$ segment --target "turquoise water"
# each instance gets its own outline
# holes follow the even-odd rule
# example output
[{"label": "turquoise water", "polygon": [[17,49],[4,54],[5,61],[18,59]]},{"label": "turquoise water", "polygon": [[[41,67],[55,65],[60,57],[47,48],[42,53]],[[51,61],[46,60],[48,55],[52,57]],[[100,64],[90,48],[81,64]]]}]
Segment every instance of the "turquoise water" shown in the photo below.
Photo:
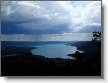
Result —
[{"label": "turquoise water", "polygon": [[70,54],[74,54],[76,52],[77,48],[75,46],[71,46],[63,44],[47,44],[45,45],[36,45],[36,49],[33,49],[32,52],[33,55],[39,55],[44,56],[50,58],[72,58],[66,55]]}]

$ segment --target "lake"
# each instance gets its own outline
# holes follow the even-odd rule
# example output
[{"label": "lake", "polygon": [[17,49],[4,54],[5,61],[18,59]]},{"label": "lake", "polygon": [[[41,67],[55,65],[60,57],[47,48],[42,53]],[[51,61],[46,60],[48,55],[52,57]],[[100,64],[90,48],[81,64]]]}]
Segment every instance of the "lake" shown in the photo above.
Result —
[{"label": "lake", "polygon": [[57,44],[56,43],[54,44],[55,43],[51,44],[39,45],[36,45],[36,49],[33,49],[32,52],[33,55],[39,55],[44,56],[50,58],[73,58],[66,55],[70,54],[74,54],[77,50],[77,47],[73,46],[71,46],[64,44],[59,44],[61,43]]},{"label": "lake", "polygon": [[72,44],[76,43],[74,42],[62,42],[64,41],[60,42],[56,41],[52,42],[47,41],[49,42],[26,42],[22,41],[24,42],[14,41],[4,41],[6,42],[2,42],[2,46],[7,47],[14,47],[12,48],[17,47],[21,47],[21,48],[25,47],[29,48],[27,47],[31,47],[35,48],[31,50],[32,55],[36,56],[37,55],[46,56],[44,57],[53,58],[73,58],[66,55],[70,54],[74,54],[77,50],[77,47],[69,45]]}]

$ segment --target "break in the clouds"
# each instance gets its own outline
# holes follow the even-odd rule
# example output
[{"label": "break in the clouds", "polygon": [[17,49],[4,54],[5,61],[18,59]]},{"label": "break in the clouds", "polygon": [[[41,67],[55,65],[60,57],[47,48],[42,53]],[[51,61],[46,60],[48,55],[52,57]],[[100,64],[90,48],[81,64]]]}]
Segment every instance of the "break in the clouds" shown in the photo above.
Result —
[{"label": "break in the clouds", "polygon": [[78,32],[87,32],[100,31],[101,29],[101,1],[2,1],[2,33],[5,34],[60,34]]}]

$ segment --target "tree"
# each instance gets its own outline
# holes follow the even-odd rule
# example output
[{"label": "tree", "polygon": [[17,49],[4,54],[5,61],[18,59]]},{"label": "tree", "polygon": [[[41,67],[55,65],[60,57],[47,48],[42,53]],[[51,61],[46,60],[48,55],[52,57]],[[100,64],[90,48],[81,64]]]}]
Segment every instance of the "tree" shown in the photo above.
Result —
[{"label": "tree", "polygon": [[93,32],[93,41],[100,41],[101,39],[101,32]]}]

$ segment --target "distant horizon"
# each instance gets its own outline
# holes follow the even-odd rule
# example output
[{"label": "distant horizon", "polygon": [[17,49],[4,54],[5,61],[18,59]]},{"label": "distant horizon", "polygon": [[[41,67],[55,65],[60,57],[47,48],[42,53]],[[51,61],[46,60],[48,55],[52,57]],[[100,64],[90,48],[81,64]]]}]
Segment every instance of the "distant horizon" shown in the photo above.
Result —
[{"label": "distant horizon", "polygon": [[38,35],[27,35],[23,34],[17,35],[19,34],[9,35],[2,35],[1,40],[4,41],[91,41],[93,38],[93,34],[91,33],[72,33],[70,34],[52,34]]}]

